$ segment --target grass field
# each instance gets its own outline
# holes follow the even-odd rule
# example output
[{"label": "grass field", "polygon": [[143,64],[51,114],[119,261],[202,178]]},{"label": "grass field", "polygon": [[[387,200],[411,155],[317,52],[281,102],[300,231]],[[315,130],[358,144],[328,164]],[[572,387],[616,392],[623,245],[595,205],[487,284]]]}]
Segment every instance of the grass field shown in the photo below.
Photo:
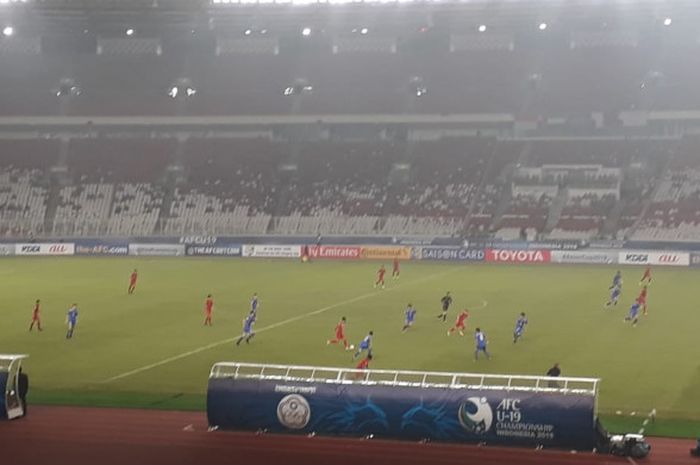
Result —
[{"label": "grass field", "polygon": [[[625,284],[620,305],[612,311],[603,308],[614,269],[607,267],[470,265],[417,262],[404,264],[400,281],[389,281],[385,291],[371,288],[378,262],[317,262],[303,265],[295,261],[209,259],[77,258],[3,258],[0,262],[0,312],[0,353],[28,353],[32,357],[24,364],[31,378],[30,400],[34,402],[193,408],[203,408],[208,372],[213,362],[228,360],[352,367],[351,355],[336,346],[325,346],[339,317],[348,317],[348,335],[356,345],[370,328],[375,332],[373,368],[389,368],[492,373],[543,374],[555,361],[561,364],[563,376],[602,377],[599,408],[612,424],[633,428],[643,419],[613,415],[617,410],[642,416],[656,407],[662,432],[691,435],[700,433],[700,347],[696,333],[700,325],[700,270],[656,268],[649,292],[649,314],[635,329],[621,321],[637,292],[641,268],[623,267]],[[231,340],[239,333],[253,291],[259,293],[261,306],[256,327],[259,334],[249,346],[236,347]],[[467,337],[445,336],[459,307],[479,307],[484,300],[489,305],[471,312]],[[492,360],[473,361],[473,330],[478,325],[487,332]],[[72,302],[78,303],[80,316],[74,340],[65,340],[65,313]],[[514,346],[511,337],[516,315],[525,310],[530,321],[523,340]],[[27,332],[33,303],[39,297],[42,301],[43,333]],[[452,291],[455,302],[447,323],[438,322],[439,299],[446,290]],[[409,301],[419,309],[416,326],[402,335],[403,309]],[[203,327],[203,301],[208,292],[215,297],[214,327]],[[140,272],[137,294],[127,296],[128,275],[135,266]]]}]

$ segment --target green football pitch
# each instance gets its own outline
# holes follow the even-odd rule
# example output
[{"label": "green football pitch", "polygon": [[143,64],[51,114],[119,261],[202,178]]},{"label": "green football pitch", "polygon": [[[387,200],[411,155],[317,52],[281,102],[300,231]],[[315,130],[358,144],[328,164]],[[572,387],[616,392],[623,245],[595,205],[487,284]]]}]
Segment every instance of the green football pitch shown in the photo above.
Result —
[{"label": "green football pitch", "polygon": [[[215,361],[236,361],[353,367],[351,354],[326,343],[341,315],[348,317],[347,334],[356,345],[369,330],[375,331],[373,368],[542,375],[555,362],[559,362],[564,376],[601,377],[599,408],[604,417],[637,427],[649,411],[656,408],[659,419],[685,425],[685,434],[695,434],[700,416],[700,308],[700,270],[656,268],[649,292],[649,314],[634,328],[622,320],[639,290],[640,268],[623,267],[624,290],[618,308],[604,309],[614,268],[586,266],[519,266],[417,262],[404,262],[400,280],[388,280],[385,291],[372,288],[378,262],[317,262],[305,264],[283,260],[132,258],[5,258],[0,261],[0,353],[29,353],[25,366],[31,380],[30,400],[39,403],[204,408],[208,371]],[[258,334],[249,345],[234,346],[253,292],[259,293]],[[492,360],[473,361],[473,329],[478,326],[487,333]],[[464,307],[471,309],[466,337],[445,335],[458,310]],[[65,312],[73,302],[79,305],[80,315],[74,339],[65,340]],[[520,311],[526,312],[530,321],[522,341],[512,344],[512,329]],[[455,300],[446,324],[437,319],[440,297],[449,289]],[[43,332],[28,332],[33,302],[41,298]],[[416,325],[406,333],[401,333],[404,307],[411,301],[418,310]],[[209,292],[215,298],[214,327],[203,327],[203,302]],[[136,294],[127,296],[128,277],[134,267],[140,270]],[[616,419],[617,410],[625,414]]]}]

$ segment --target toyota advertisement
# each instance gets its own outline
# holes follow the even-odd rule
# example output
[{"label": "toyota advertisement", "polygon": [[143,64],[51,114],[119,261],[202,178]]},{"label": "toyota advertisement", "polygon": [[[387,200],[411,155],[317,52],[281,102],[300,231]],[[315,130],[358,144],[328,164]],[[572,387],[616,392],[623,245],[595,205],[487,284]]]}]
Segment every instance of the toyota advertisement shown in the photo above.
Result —
[{"label": "toyota advertisement", "polygon": [[551,250],[517,250],[495,249],[487,249],[485,252],[485,258],[487,262],[514,263],[549,263],[551,260]]}]

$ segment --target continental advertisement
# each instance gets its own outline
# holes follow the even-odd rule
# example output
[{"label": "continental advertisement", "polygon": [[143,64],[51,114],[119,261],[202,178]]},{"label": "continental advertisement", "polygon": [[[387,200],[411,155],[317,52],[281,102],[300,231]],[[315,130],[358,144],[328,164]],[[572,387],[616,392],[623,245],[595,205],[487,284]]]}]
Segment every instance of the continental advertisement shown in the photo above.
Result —
[{"label": "continental advertisement", "polygon": [[386,260],[396,258],[403,260],[407,260],[411,259],[412,252],[412,248],[407,246],[360,246],[360,259],[382,259]]}]

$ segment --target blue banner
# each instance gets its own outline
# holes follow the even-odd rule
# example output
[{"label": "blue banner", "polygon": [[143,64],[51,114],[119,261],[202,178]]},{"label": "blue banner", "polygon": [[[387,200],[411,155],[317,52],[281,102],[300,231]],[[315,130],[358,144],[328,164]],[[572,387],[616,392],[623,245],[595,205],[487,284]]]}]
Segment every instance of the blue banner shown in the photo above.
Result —
[{"label": "blue banner", "polygon": [[216,245],[188,245],[186,248],[186,255],[191,256],[219,256],[240,257],[242,254],[242,244],[218,244]]},{"label": "blue banner", "polygon": [[209,382],[207,404],[209,425],[223,429],[246,430],[264,429],[274,433],[313,433],[325,435],[364,436],[372,434],[376,437],[415,440],[425,439],[458,442],[483,442],[491,444],[564,447],[581,450],[593,448],[595,443],[594,424],[594,397],[574,394],[539,393],[519,391],[405,387],[373,385],[292,382],[248,379],[212,378]]},{"label": "blue banner", "polygon": [[128,242],[116,240],[85,239],[75,240],[75,255],[128,255]]},{"label": "blue banner", "polygon": [[472,249],[457,247],[437,247],[431,246],[429,247],[414,247],[413,252],[414,258],[424,260],[439,260],[462,261],[484,261],[485,253],[483,249]]}]

